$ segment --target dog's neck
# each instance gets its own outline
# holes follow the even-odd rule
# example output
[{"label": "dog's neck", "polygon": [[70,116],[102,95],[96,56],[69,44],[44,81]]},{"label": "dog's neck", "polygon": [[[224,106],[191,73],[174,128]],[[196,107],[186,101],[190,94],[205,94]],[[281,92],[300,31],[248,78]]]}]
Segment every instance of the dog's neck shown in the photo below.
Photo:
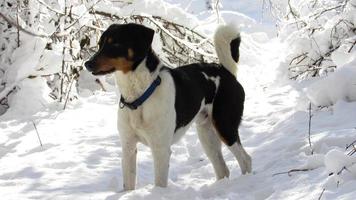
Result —
[{"label": "dog's neck", "polygon": [[160,61],[153,51],[151,50],[148,54],[135,69],[135,70],[124,73],[120,71],[115,71],[116,82],[118,86],[119,90],[121,94],[124,98],[126,102],[132,102],[141,96],[157,77],[161,67]]}]

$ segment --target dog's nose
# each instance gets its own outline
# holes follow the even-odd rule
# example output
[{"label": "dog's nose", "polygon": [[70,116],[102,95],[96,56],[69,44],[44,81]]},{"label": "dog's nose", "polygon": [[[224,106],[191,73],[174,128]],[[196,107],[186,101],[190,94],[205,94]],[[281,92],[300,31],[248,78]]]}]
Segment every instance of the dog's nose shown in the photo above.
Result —
[{"label": "dog's nose", "polygon": [[93,62],[89,61],[86,61],[88,62],[84,62],[86,63],[84,64],[88,71],[94,71],[95,66],[94,66]]}]

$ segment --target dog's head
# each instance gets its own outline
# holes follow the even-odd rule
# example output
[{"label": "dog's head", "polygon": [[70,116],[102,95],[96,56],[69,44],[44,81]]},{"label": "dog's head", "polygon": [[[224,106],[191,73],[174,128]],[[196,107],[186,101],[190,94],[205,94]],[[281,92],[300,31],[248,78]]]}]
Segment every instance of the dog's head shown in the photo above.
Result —
[{"label": "dog's head", "polygon": [[121,71],[124,73],[135,70],[145,57],[150,49],[154,34],[154,30],[138,24],[113,24],[103,33],[99,41],[99,50],[85,63],[85,67],[94,75],[102,75],[114,72],[115,71]]}]

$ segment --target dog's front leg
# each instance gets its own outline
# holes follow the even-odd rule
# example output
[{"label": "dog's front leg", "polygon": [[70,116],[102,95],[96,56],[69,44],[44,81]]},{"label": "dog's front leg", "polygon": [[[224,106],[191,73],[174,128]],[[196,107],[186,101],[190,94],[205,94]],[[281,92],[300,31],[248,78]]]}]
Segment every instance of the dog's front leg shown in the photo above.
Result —
[{"label": "dog's front leg", "polygon": [[136,167],[137,147],[137,142],[135,139],[122,137],[122,154],[123,154],[122,158],[122,162],[123,182],[123,186],[125,191],[129,190],[133,190],[135,189],[136,179]]},{"label": "dog's front leg", "polygon": [[[163,144],[162,143],[158,144],[154,144],[151,146],[154,162],[155,182],[155,186],[162,187],[167,187],[168,177],[169,166],[170,154],[171,156],[170,142],[167,141],[167,143]],[[158,140],[160,140],[159,137]]]}]

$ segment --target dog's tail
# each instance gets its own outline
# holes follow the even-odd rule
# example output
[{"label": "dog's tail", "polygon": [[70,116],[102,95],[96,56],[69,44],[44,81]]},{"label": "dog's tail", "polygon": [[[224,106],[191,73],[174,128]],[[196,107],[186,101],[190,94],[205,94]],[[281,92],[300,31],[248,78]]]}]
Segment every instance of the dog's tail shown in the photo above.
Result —
[{"label": "dog's tail", "polygon": [[239,60],[239,48],[241,40],[240,33],[237,28],[227,25],[220,25],[215,32],[214,39],[214,43],[217,55],[221,64],[235,76],[236,76],[237,70],[237,64]]}]

